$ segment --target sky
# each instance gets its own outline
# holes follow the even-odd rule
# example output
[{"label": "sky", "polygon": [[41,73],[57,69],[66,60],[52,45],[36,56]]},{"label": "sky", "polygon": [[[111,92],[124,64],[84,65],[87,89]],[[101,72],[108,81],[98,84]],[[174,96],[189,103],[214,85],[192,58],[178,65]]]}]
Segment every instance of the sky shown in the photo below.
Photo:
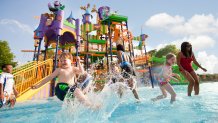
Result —
[{"label": "sky", "polygon": [[[84,13],[79,7],[90,3],[92,7],[94,4],[98,7],[107,5],[110,6],[112,11],[118,11],[118,14],[128,16],[128,27],[135,37],[141,34],[141,27],[143,32],[149,36],[147,40],[147,46],[148,50],[159,49],[169,44],[175,44],[179,49],[182,41],[189,41],[193,46],[194,53],[197,59],[202,66],[208,69],[208,73],[218,73],[218,23],[218,7],[217,9],[218,1],[216,0],[212,0],[208,1],[204,0],[188,0],[190,1],[178,0],[174,1],[170,0],[60,0],[65,6],[65,18],[67,18],[72,10],[74,18],[78,18],[82,19],[81,15]],[[53,4],[54,0],[0,0],[0,40],[4,40],[8,41],[12,51],[16,56],[15,60],[22,64],[32,60],[33,53],[24,53],[20,50],[26,49],[33,50],[34,48],[33,32],[37,27],[39,23],[39,20],[33,17],[38,16],[43,13],[49,12],[47,5],[49,1]],[[198,69],[198,73],[202,73],[204,72]]]}]

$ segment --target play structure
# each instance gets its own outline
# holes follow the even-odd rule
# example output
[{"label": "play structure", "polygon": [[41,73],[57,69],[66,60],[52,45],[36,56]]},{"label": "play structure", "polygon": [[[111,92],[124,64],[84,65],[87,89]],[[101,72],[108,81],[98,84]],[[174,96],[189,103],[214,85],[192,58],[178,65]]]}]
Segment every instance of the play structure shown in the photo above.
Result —
[{"label": "play structure", "polygon": [[[23,66],[18,68],[14,73],[17,88],[20,93],[17,101],[23,101],[28,99],[52,96],[54,88],[54,81],[50,82],[38,89],[34,90],[31,89],[31,86],[39,83],[43,79],[50,74],[58,67],[58,56],[63,52],[68,52],[75,56],[80,56],[86,70],[90,70],[90,65],[93,63],[99,62],[94,72],[97,86],[102,86],[104,82],[104,76],[109,70],[109,63],[115,60],[116,54],[116,44],[122,44],[125,48],[125,52],[128,52],[133,59],[135,66],[143,66],[139,69],[135,70],[140,73],[146,72],[150,73],[150,78],[153,86],[153,81],[151,73],[151,64],[149,64],[151,57],[146,53],[146,49],[145,41],[148,36],[146,34],[142,34],[138,36],[133,36],[132,32],[128,28],[128,17],[126,16],[120,15],[116,12],[111,11],[110,7],[106,6],[102,6],[97,9],[95,4],[91,10],[90,3],[79,8],[85,12],[82,16],[82,20],[73,17],[73,13],[72,11],[66,19],[65,18],[64,8],[66,7],[56,0],[53,5],[49,3],[48,6],[50,13],[41,14],[40,19],[39,25],[34,32],[34,50],[23,50],[23,52],[33,52],[33,61]],[[133,49],[145,50],[145,52],[140,54],[136,56]],[[133,41],[137,41],[139,43],[137,47],[133,47]],[[97,15],[96,16],[96,22],[93,21],[93,14]],[[77,61],[74,58],[75,66]]]}]

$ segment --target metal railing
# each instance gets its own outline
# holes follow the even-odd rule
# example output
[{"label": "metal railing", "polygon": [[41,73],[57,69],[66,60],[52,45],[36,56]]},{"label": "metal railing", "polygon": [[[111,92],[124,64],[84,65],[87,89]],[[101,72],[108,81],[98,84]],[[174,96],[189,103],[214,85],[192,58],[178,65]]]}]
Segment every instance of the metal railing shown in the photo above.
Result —
[{"label": "metal railing", "polygon": [[28,68],[38,63],[36,62],[38,61],[32,61],[30,62],[29,62],[23,65],[15,67],[14,69],[13,67],[13,74],[14,74],[19,71],[24,70],[22,69]]},{"label": "metal railing", "polygon": [[29,67],[24,68],[14,73],[14,77],[16,89],[18,90],[19,94],[18,96],[22,95],[24,93],[30,89],[31,87],[32,86],[38,83],[43,79],[52,73],[53,65],[53,60],[51,59],[49,59],[45,61],[39,61],[39,62],[29,66]]}]

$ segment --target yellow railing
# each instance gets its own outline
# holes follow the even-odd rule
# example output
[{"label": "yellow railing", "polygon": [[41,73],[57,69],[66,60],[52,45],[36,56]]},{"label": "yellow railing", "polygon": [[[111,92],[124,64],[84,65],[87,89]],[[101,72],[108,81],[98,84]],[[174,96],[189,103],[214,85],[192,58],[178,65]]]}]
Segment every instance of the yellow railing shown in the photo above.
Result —
[{"label": "yellow railing", "polygon": [[13,69],[13,74],[15,74],[15,73],[20,71],[26,68],[28,68],[38,63],[36,61],[32,61],[30,62],[29,62],[26,64],[19,66],[18,66],[14,68]]},{"label": "yellow railing", "polygon": [[32,85],[34,85],[38,83],[43,79],[52,73],[53,64],[53,60],[51,59],[49,59],[45,61],[39,61],[38,64],[30,65],[29,67],[23,68],[24,69],[18,71],[15,73],[14,74],[15,85],[17,90],[18,90],[19,94],[18,96],[22,95],[24,93],[30,89]]}]

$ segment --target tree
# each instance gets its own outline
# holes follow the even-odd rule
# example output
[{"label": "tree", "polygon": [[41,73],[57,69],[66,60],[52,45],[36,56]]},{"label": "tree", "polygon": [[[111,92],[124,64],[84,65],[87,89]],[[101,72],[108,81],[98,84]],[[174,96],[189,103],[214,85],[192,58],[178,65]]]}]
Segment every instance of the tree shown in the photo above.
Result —
[{"label": "tree", "polygon": [[148,54],[151,54],[149,55],[154,56],[157,52],[157,50],[155,49],[148,52]]},{"label": "tree", "polygon": [[11,51],[7,41],[4,41],[0,40],[0,67],[4,64],[12,64],[10,65],[16,66],[17,64],[18,63],[13,61],[13,60],[15,56],[14,55]]},{"label": "tree", "polygon": [[160,58],[167,55],[168,53],[172,53],[176,55],[177,55],[179,51],[180,50],[176,48],[176,45],[169,45],[165,46],[164,48],[162,48],[156,52],[158,53],[155,54],[155,56]]}]

